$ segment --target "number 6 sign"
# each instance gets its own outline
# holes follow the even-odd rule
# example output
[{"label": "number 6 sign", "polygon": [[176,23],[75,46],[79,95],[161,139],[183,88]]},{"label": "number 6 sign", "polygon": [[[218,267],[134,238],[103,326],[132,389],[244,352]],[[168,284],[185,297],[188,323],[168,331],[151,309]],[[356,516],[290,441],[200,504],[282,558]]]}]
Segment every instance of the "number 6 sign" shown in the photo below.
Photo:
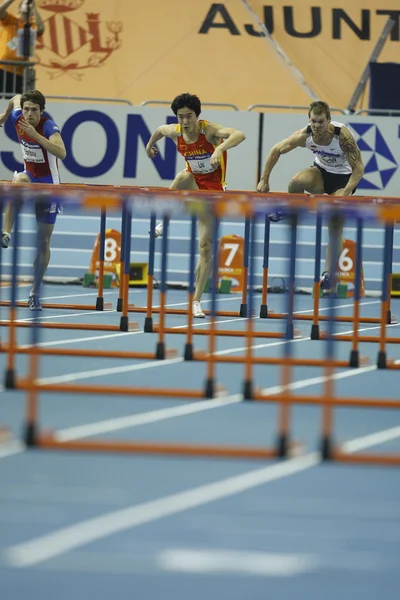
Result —
[{"label": "number 6 sign", "polygon": [[[347,285],[351,284],[353,289],[348,290],[348,296],[354,296],[355,273],[356,251],[356,246],[355,241],[344,239],[344,247],[339,257],[337,265],[337,282],[343,284]],[[363,269],[361,264],[361,267],[360,295],[365,297],[365,291]]]}]

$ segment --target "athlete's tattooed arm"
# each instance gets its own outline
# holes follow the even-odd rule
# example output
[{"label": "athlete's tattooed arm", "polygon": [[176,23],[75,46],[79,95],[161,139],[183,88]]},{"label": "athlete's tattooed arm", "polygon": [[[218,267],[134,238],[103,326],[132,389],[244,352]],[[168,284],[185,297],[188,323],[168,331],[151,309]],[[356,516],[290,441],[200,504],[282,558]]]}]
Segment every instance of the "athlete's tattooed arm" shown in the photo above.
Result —
[{"label": "athlete's tattooed arm", "polygon": [[350,131],[346,127],[342,127],[339,142],[340,146],[352,168],[352,174],[348,182],[343,191],[343,195],[351,195],[353,190],[357,185],[363,176],[364,168],[360,151],[356,142]]}]

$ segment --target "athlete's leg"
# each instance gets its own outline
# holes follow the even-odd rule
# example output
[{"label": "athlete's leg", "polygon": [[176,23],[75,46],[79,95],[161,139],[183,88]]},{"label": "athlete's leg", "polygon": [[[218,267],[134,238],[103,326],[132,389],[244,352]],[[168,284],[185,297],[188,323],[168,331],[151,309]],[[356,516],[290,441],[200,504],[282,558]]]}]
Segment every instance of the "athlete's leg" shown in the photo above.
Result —
[{"label": "athlete's leg", "polygon": [[[4,222],[2,236],[2,243],[3,247],[8,247],[10,241],[12,228],[14,223],[16,213],[19,209],[22,203],[21,200],[12,200],[7,203],[5,210],[4,217]],[[13,183],[19,184],[23,184],[30,183],[31,181],[30,177],[25,173],[22,172],[14,175]]]},{"label": "athlete's leg", "polygon": [[199,303],[212,268],[212,236],[213,220],[210,215],[203,215],[198,217],[199,258],[196,270],[196,284],[194,296],[194,301]]},{"label": "athlete's leg", "polygon": [[316,194],[324,194],[324,183],[322,175],[317,167],[311,167],[302,170],[295,175],[289,183],[288,190],[291,193],[304,193],[306,192]]},{"label": "athlete's leg", "polygon": [[[338,259],[343,250],[344,246],[343,233],[345,218],[340,216],[335,216],[328,222],[329,239],[326,254],[326,263],[325,270],[331,274],[335,267],[334,264]],[[337,196],[343,195],[343,188],[337,190],[330,195]],[[336,258],[334,255],[335,252]]]},{"label": "athlete's leg", "polygon": [[37,224],[36,247],[36,255],[34,263],[34,279],[32,288],[30,294],[33,295],[38,295],[40,287],[50,259],[50,241],[54,228],[54,224],[38,221]]},{"label": "athlete's leg", "polygon": [[[171,185],[170,184],[169,189],[192,190],[199,190],[193,175],[190,171],[184,170],[177,174]],[[155,237],[160,237],[163,232],[163,223],[162,221],[157,224],[155,231]],[[168,215],[168,221],[171,217],[171,215]]]}]

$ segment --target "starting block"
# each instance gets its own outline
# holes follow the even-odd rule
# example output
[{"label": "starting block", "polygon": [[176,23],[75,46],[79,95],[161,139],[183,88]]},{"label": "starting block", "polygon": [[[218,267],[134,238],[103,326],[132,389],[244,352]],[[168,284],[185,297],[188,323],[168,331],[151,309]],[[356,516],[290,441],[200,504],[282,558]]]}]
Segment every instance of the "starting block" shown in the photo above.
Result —
[{"label": "starting block", "polygon": [[[98,278],[95,273],[89,273],[89,272],[84,274],[83,281],[83,287],[98,287]],[[103,288],[108,289],[112,287],[113,283],[113,274],[104,274],[103,279]]]},{"label": "starting block", "polygon": [[[231,293],[232,289],[232,280],[227,278],[224,278],[220,280],[218,289],[218,293],[222,293],[228,294],[226,293]],[[210,292],[212,283],[211,279],[208,279],[208,280],[204,289],[204,292]]]},{"label": "starting block", "polygon": [[[129,270],[129,286],[142,286],[147,287],[148,283],[148,263],[135,263],[131,262]],[[120,280],[120,263],[116,267],[116,273],[118,281]]]},{"label": "starting block", "polygon": [[400,295],[400,273],[394,273],[393,272],[392,277],[391,296],[394,297],[399,297]]}]

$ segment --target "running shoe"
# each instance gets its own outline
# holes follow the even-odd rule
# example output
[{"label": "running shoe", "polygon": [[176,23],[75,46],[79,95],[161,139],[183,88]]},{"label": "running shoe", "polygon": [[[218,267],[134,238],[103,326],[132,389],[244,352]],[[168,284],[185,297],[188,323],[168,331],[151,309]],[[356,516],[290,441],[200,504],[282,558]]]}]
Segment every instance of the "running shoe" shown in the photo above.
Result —
[{"label": "running shoe", "polygon": [[2,247],[4,248],[8,248],[10,243],[11,237],[8,233],[3,231],[2,234]]},{"label": "running shoe", "polygon": [[192,307],[193,315],[194,318],[205,318],[205,315],[201,308],[200,302],[198,301],[193,301]]},{"label": "running shoe", "polygon": [[325,290],[330,290],[331,288],[331,276],[330,272],[326,271],[324,271],[321,276],[320,285],[320,289]]},{"label": "running shoe", "polygon": [[30,294],[28,300],[28,305],[31,311],[41,311],[42,307],[40,303],[39,296],[36,294]]}]

